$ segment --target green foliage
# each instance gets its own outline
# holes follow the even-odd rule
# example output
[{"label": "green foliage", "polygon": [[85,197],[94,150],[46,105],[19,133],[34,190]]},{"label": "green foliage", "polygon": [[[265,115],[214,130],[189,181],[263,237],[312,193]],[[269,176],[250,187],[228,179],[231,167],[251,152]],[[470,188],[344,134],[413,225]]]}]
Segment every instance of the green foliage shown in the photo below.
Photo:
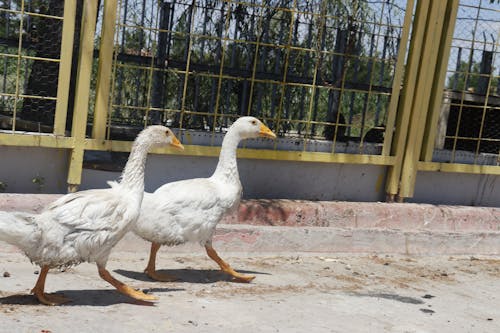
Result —
[{"label": "green foliage", "polygon": [[[143,13],[143,1],[128,1],[127,16],[123,25],[118,25],[119,63],[113,74],[112,123],[142,126],[147,118],[148,108],[161,109],[165,119],[177,119],[181,109],[202,113],[204,118],[213,118],[210,114],[229,116],[250,113],[270,121],[281,118],[282,131],[304,132],[304,122],[311,120],[318,123],[313,134],[321,134],[323,123],[344,119],[351,122],[351,135],[360,135],[371,127],[383,124],[389,99],[387,92],[392,85],[394,70],[393,61],[397,46],[388,44],[387,54],[382,53],[383,38],[389,36],[396,40],[397,32],[373,23],[379,21],[376,4],[366,1],[329,0],[325,1],[289,1],[281,1],[279,7],[290,7],[295,4],[302,9],[297,13],[287,10],[218,1],[198,1],[196,11],[187,3],[169,2],[171,25],[161,32],[157,31],[159,10],[167,2],[159,1],[149,4]],[[7,61],[7,82],[14,88],[18,78],[19,87],[25,86],[24,78],[29,77],[29,65],[22,67],[17,78],[17,59]],[[19,37],[19,17],[2,12],[0,16],[0,36],[9,28],[9,36]],[[169,35],[168,64],[158,64],[160,36]],[[201,116],[184,113],[182,127],[199,128]],[[97,60],[93,64],[91,100],[95,99]],[[184,91],[185,65],[190,45],[190,73]],[[13,102],[2,98],[0,107],[13,109]],[[31,3],[42,7],[54,0],[39,0]],[[16,53],[16,46],[9,49],[0,46],[0,52]],[[22,0],[13,0],[11,8],[19,8]],[[91,121],[94,107],[91,101],[88,120]],[[287,77],[286,85],[281,84],[285,73]],[[316,91],[310,88],[314,77]],[[327,15],[313,15],[309,12],[320,13]],[[33,182],[42,188],[43,183]],[[98,37],[94,46],[99,47]],[[220,72],[221,61],[224,67]]]},{"label": "green foliage", "polygon": [[[455,90],[461,91],[465,90],[469,87],[476,87],[478,82],[479,77],[475,74],[479,74],[479,64],[475,62],[472,64],[470,74],[468,68],[468,63],[465,61],[461,61],[457,72],[452,75],[454,76],[449,77],[447,87],[451,89],[455,86]],[[466,79],[467,81],[467,88],[466,85]]]},{"label": "green foliage", "polygon": [[[489,75],[480,75],[480,63],[474,61],[471,65],[469,71],[469,64],[465,61],[461,61],[455,73],[449,77],[446,85],[447,89],[458,91],[476,91],[479,85],[480,78],[488,79]],[[500,83],[500,78],[496,77],[493,77],[490,83],[490,88],[495,89]],[[495,72],[495,69],[492,69],[492,72]]]},{"label": "green foliage", "polygon": [[37,175],[32,179],[32,183],[36,185],[39,192],[41,192],[43,189],[45,185],[45,178],[41,176]]}]

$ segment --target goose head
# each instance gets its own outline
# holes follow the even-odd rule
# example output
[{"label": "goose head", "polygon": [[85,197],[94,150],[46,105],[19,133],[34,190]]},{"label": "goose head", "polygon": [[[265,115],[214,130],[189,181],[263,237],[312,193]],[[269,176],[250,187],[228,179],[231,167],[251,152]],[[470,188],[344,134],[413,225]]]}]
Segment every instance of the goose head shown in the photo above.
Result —
[{"label": "goose head", "polygon": [[252,138],[265,137],[274,139],[276,136],[270,129],[259,120],[257,118],[249,116],[239,118],[231,125],[230,131],[233,131],[237,133],[241,139],[248,139]]},{"label": "goose head", "polygon": [[143,130],[139,135],[137,139],[139,141],[141,141],[147,144],[151,147],[159,147],[169,145],[182,150],[185,148],[183,146],[170,129],[164,126],[158,125],[152,125]]}]

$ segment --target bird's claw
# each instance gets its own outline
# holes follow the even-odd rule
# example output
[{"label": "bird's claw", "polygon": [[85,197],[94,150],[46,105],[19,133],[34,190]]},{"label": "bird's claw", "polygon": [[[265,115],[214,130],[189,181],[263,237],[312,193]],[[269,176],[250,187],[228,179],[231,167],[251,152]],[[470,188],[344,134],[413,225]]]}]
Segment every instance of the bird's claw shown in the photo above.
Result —
[{"label": "bird's claw", "polygon": [[71,300],[61,295],[55,294],[51,294],[43,293],[45,292],[39,290],[33,289],[31,292],[36,296],[40,303],[51,306],[55,306],[70,302]]},{"label": "bird's claw", "polygon": [[231,274],[232,278],[232,279],[234,282],[245,283],[249,283],[256,278],[254,277],[256,276],[238,274]]}]

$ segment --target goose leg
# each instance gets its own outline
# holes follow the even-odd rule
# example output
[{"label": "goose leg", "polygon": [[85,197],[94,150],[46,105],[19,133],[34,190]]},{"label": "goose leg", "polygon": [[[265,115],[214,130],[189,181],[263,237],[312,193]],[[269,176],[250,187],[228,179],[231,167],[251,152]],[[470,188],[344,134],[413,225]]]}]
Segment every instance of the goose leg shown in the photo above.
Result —
[{"label": "goose leg", "polygon": [[232,276],[236,281],[241,282],[249,283],[251,281],[255,278],[255,276],[245,275],[239,273],[232,269],[229,264],[228,264],[220,258],[215,250],[212,246],[211,244],[206,244],[205,247],[207,253],[209,257],[217,263],[220,267],[222,271]]},{"label": "goose leg", "polygon": [[141,291],[133,289],[133,288],[114,278],[111,275],[106,269],[105,267],[98,265],[98,271],[101,278],[108,282],[112,285],[121,293],[135,299],[145,301],[154,301],[159,299],[155,296],[146,294]]},{"label": "goose leg", "polygon": [[160,244],[152,242],[151,246],[150,255],[149,259],[148,264],[144,271],[150,278],[157,281],[166,282],[172,282],[177,280],[177,278],[176,277],[165,273],[161,273],[157,272],[155,267],[156,257],[158,251],[161,246]]},{"label": "goose leg", "polygon": [[42,304],[54,306],[54,305],[58,305],[69,302],[71,300],[61,295],[53,294],[46,294],[44,291],[45,283],[47,274],[49,270],[49,266],[42,266],[38,279],[34,287],[31,291],[37,298]]}]

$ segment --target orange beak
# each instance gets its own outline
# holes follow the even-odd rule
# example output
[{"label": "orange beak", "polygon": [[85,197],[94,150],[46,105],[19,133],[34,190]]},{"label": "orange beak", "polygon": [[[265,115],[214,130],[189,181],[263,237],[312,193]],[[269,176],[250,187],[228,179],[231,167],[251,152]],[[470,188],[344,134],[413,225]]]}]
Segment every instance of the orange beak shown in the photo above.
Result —
[{"label": "orange beak", "polygon": [[172,141],[170,145],[178,149],[183,150],[184,150],[184,147],[180,142],[175,135],[174,135],[172,139]]},{"label": "orange beak", "polygon": [[261,124],[260,128],[259,135],[263,137],[267,137],[273,139],[277,138],[276,137],[275,133],[272,132],[268,127],[263,124]]}]

